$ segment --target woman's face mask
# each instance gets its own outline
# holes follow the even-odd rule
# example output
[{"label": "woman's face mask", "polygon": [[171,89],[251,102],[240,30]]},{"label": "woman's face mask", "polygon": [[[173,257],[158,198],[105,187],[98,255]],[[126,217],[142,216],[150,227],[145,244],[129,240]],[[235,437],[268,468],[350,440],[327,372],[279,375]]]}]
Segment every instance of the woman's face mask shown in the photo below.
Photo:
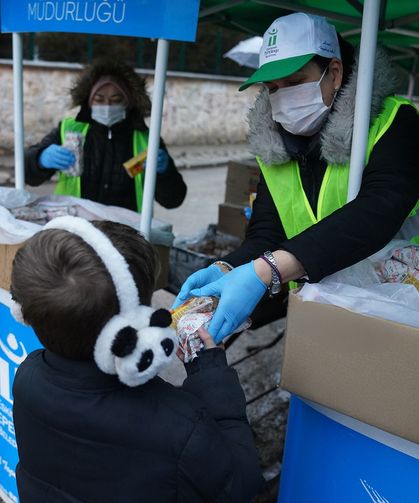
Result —
[{"label": "woman's face mask", "polygon": [[91,115],[93,120],[110,128],[113,124],[120,122],[126,118],[126,105],[92,105],[91,110]]},{"label": "woman's face mask", "polygon": [[272,116],[273,120],[280,123],[286,131],[296,135],[311,136],[320,130],[326,117],[330,111],[331,105],[329,107],[324,104],[321,91],[320,84],[328,68],[326,68],[319,81],[311,82],[288,87],[281,88],[269,95],[272,111]]}]

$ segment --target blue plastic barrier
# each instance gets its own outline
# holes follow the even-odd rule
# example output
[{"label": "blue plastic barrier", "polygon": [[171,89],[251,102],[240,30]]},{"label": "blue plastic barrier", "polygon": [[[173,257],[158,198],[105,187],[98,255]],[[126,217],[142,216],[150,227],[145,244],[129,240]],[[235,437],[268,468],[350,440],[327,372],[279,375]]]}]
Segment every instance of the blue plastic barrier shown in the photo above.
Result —
[{"label": "blue plastic barrier", "polygon": [[302,400],[292,395],[290,406],[283,465],[278,503],[419,503],[419,445],[390,434],[349,417],[313,403]]},{"label": "blue plastic barrier", "polygon": [[[15,474],[15,469],[18,459],[12,414],[12,388],[14,376],[19,365],[29,353],[41,346],[32,329],[16,322],[11,315],[8,305],[0,303],[0,497],[7,503],[18,503],[18,497]],[[0,289],[0,293],[6,293]]]}]

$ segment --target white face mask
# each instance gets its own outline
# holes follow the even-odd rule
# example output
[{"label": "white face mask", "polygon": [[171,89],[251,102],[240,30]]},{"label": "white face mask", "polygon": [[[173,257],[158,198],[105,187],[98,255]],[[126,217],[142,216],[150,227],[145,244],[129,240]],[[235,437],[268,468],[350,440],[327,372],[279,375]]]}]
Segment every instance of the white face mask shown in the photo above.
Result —
[{"label": "white face mask", "polygon": [[120,122],[126,118],[126,107],[123,105],[92,105],[91,110],[92,108],[91,116],[93,120],[104,125],[109,127],[116,123]]},{"label": "white face mask", "polygon": [[272,116],[273,120],[280,123],[284,129],[293,134],[305,136],[311,136],[320,130],[331,108],[326,106],[323,101],[320,84],[326,72],[327,67],[319,81],[311,82],[279,89],[269,95],[272,111]]}]

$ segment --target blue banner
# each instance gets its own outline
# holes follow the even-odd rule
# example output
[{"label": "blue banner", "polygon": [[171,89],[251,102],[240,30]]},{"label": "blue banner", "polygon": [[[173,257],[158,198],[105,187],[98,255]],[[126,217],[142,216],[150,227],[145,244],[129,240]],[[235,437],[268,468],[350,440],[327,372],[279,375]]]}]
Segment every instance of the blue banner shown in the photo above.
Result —
[{"label": "blue banner", "polygon": [[17,368],[30,352],[42,347],[33,330],[15,321],[6,305],[0,303],[0,496],[6,500],[15,503],[19,502],[16,483],[15,470],[18,459],[18,455],[12,413],[12,406],[13,402],[12,391],[13,381]]},{"label": "blue banner", "polygon": [[200,0],[0,0],[1,32],[65,32],[118,35],[186,41],[195,41]]},{"label": "blue banner", "polygon": [[[415,503],[419,501],[419,445],[378,430],[382,439],[391,438],[394,448],[337,422],[316,410],[296,396],[292,396],[288,419],[284,457],[281,473],[280,490],[278,503],[310,503],[314,502],[363,503]],[[408,446],[410,453],[402,452],[403,447]],[[405,415],[409,410],[399,412]]]}]

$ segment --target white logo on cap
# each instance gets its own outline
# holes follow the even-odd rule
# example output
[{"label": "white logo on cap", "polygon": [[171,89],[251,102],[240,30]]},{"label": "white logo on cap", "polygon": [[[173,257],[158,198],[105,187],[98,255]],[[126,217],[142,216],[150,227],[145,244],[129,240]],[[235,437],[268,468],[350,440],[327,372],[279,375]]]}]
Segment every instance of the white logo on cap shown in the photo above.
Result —
[{"label": "white logo on cap", "polygon": [[330,54],[335,54],[335,51],[333,46],[330,41],[325,40],[320,44],[319,49],[325,52],[332,53]]}]

